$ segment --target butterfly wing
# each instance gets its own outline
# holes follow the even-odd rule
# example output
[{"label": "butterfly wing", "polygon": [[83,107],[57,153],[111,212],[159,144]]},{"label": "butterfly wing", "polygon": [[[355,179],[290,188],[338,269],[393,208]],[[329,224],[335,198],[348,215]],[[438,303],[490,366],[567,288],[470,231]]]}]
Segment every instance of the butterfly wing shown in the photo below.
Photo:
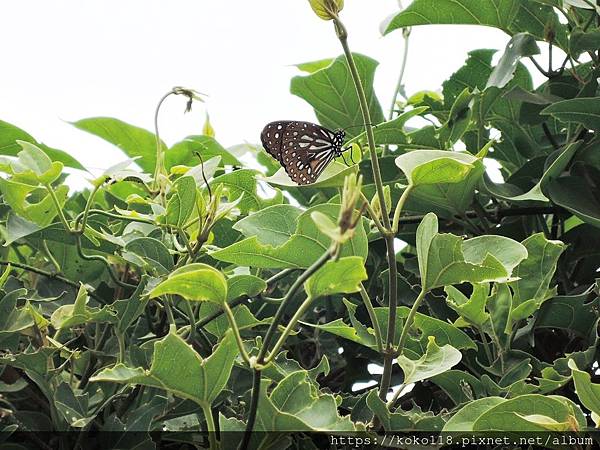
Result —
[{"label": "butterfly wing", "polygon": [[281,121],[268,124],[264,129],[261,135],[261,139],[266,150],[278,160],[292,180],[298,184],[310,184],[316,181],[323,171],[339,151],[341,144],[335,133],[314,123],[295,121]]}]

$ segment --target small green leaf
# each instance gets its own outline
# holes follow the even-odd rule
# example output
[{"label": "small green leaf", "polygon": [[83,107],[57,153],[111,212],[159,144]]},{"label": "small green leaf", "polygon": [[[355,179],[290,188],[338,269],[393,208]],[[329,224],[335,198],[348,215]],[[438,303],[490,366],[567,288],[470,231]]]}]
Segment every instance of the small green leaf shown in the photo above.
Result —
[{"label": "small green leaf", "polygon": [[[132,262],[141,266],[156,270],[159,275],[167,274],[173,267],[173,257],[163,243],[156,239],[148,237],[142,237],[131,240],[126,245],[124,249],[138,256]],[[124,255],[125,259],[130,259]]]},{"label": "small green leaf", "polygon": [[165,223],[174,226],[181,229],[194,210],[196,202],[196,183],[193,177],[189,176],[184,176],[176,180],[169,192],[166,212]]},{"label": "small green leaf", "polygon": [[186,137],[185,139],[175,144],[166,152],[165,159],[165,166],[169,169],[178,165],[196,166],[200,161],[197,155],[199,152],[206,165],[208,160],[218,156],[221,158],[221,163],[225,165],[241,166],[240,161],[213,138],[209,136],[196,135]]},{"label": "small green leaf", "polygon": [[179,397],[191,400],[201,405],[210,405],[220,393],[227,383],[235,360],[238,355],[238,350],[232,333],[228,332],[208,358],[204,359],[196,352],[180,337],[172,331],[164,338],[155,342],[151,366],[148,370],[141,367],[134,368],[119,364],[111,368],[105,368],[89,381],[101,381],[128,384],[138,384],[163,389]]},{"label": "small green leaf", "polygon": [[243,296],[252,297],[256,296],[267,288],[267,285],[265,281],[253,275],[236,275],[227,279],[227,302]]},{"label": "small green leaf", "polygon": [[404,374],[403,384],[415,383],[427,379],[444,372],[450,369],[460,362],[462,355],[460,351],[450,345],[444,345],[440,347],[437,345],[433,336],[429,336],[429,340],[427,346],[425,354],[415,361],[401,354],[396,360],[402,369]]},{"label": "small green leaf", "polygon": [[477,158],[467,153],[462,153],[438,150],[415,150],[399,156],[395,159],[396,164],[405,174],[409,183],[415,186],[442,183],[456,183],[462,181],[473,167],[473,165]]},{"label": "small green leaf", "polygon": [[313,298],[341,293],[352,293],[360,291],[360,283],[368,278],[367,277],[363,259],[358,256],[348,256],[335,261],[327,261],[324,266],[320,269],[306,281],[304,286],[308,297]]},{"label": "small green leaf", "polygon": [[117,322],[116,312],[108,306],[102,308],[88,307],[87,303],[89,299],[85,286],[81,285],[76,298],[74,304],[64,305],[55,310],[52,314],[50,321],[55,329],[70,328],[82,324],[93,322],[108,322],[113,323]]},{"label": "small green leaf", "polygon": [[330,20],[337,16],[338,13],[343,9],[344,5],[344,0],[309,0],[310,5],[311,7],[318,17],[324,20]]},{"label": "small green leaf", "polygon": [[223,194],[226,195],[229,201],[239,200],[237,206],[244,215],[252,211],[257,211],[271,205],[282,203],[283,198],[281,193],[278,189],[274,198],[266,199],[261,196],[258,191],[257,176],[260,172],[250,169],[240,169],[219,176],[213,179],[211,186],[216,186],[220,184],[223,186]]},{"label": "small green leaf", "polygon": [[173,272],[163,281],[150,291],[149,298],[153,298],[167,294],[174,294],[179,295],[190,301],[209,301],[221,305],[227,300],[227,283],[225,278],[221,272],[211,266],[201,263],[193,263],[178,269]]},{"label": "small green leaf", "polygon": [[444,290],[447,294],[446,303],[454,310],[466,321],[478,327],[482,327],[489,319],[489,315],[485,309],[486,303],[488,299],[489,287],[488,283],[482,283],[473,285],[473,291],[469,299],[453,286],[446,286]]},{"label": "small green leaf", "polygon": [[548,186],[548,195],[554,203],[566,209],[583,221],[600,229],[600,201],[597,197],[597,193],[598,189],[592,189],[589,183],[581,176],[575,175],[554,179]]},{"label": "small green leaf", "polygon": [[590,374],[579,369],[575,361],[571,359],[568,362],[568,366],[571,370],[577,396],[583,405],[589,410],[597,415],[600,415],[600,384],[592,383]]},{"label": "small green leaf", "polygon": [[379,398],[375,389],[373,389],[368,394],[366,398],[366,402],[369,408],[381,422],[384,429],[389,432],[402,432],[406,433],[416,431],[439,431],[445,421],[440,416],[436,416],[431,412],[422,412],[418,406],[409,411],[398,408],[395,412],[391,412],[384,401]]},{"label": "small green leaf", "polygon": [[600,46],[600,29],[596,28],[588,31],[583,31],[579,29],[575,29],[571,34],[569,42],[569,53],[576,58],[582,53],[588,51],[596,51]]}]

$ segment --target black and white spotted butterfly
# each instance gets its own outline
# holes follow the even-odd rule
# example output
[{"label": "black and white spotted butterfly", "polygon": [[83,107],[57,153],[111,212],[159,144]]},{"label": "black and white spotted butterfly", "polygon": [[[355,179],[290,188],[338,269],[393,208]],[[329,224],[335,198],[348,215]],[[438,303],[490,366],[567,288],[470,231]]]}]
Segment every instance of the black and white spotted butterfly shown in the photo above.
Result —
[{"label": "black and white spotted butterfly", "polygon": [[333,131],[313,123],[297,121],[276,121],[266,125],[261,134],[261,139],[263,146],[281,165],[293,181],[300,185],[310,184],[315,182],[330,162],[336,157],[342,155],[342,148],[345,136],[345,130]]}]

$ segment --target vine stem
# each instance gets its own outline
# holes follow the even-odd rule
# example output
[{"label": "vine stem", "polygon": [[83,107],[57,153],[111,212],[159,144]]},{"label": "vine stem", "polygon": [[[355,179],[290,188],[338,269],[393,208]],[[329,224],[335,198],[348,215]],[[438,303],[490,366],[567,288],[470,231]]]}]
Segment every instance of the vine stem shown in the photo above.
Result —
[{"label": "vine stem", "polygon": [[162,148],[161,141],[159,135],[158,116],[163,103],[168,97],[175,94],[172,90],[162,96],[157,105],[154,116],[154,125],[156,141],[156,158],[154,178],[153,183],[153,187],[155,190],[159,188],[159,175],[163,173],[164,169],[164,153]]},{"label": "vine stem", "polygon": [[380,388],[380,396],[385,397],[390,384],[393,359],[393,337],[395,333],[397,298],[397,272],[396,257],[394,247],[394,234],[388,213],[385,198],[381,174],[367,99],[354,59],[349,47],[347,29],[338,17],[334,15],[333,19],[337,36],[342,46],[359,101],[366,133],[373,175],[382,214],[382,224],[385,231],[384,236],[386,245],[389,270],[388,287],[389,296],[388,337],[384,354],[384,368]]},{"label": "vine stem", "polygon": [[363,283],[360,283],[360,294],[368,313],[373,326],[376,342],[377,347],[379,352],[382,353],[384,352],[383,342],[381,334],[380,326],[376,316],[374,308],[370,298],[365,288],[364,287]]},{"label": "vine stem", "polygon": [[415,316],[418,309],[420,305],[424,299],[427,291],[424,289],[422,289],[416,299],[404,323],[402,332],[400,338],[399,344],[396,352],[398,355],[402,355],[405,346],[409,331],[412,325]]},{"label": "vine stem", "polygon": [[232,310],[227,302],[224,302],[222,307],[226,315],[230,325],[230,327],[233,331],[239,350],[243,360],[250,366],[252,365],[248,354],[245,349],[240,333],[239,329],[236,322],[235,317]]},{"label": "vine stem", "polygon": [[292,285],[282,300],[273,320],[268,329],[255,361],[251,366],[254,370],[254,376],[249,414],[243,438],[238,448],[241,450],[246,450],[248,446],[256,417],[260,392],[260,386],[262,375],[262,367],[265,362],[265,358],[270,344],[273,339],[277,329],[282,320],[286,310],[291,300],[306,280],[318,270],[337,253],[335,246],[330,248],[316,261],[301,274]]}]

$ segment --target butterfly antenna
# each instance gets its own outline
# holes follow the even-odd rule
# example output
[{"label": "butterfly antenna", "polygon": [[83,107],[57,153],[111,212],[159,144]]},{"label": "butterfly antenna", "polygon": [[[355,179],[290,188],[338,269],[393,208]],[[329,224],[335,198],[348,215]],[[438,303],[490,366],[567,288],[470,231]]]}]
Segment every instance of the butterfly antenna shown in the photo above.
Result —
[{"label": "butterfly antenna", "polygon": [[[359,125],[356,125],[343,128],[344,131],[353,128],[362,128],[366,125],[363,124]],[[372,126],[373,128],[377,128],[378,124],[374,124],[369,123],[367,126]]]},{"label": "butterfly antenna", "polygon": [[212,201],[212,192],[208,181],[204,171],[204,165],[203,160],[199,152],[194,150],[194,154],[200,159],[201,165],[201,173],[206,186],[209,194],[209,200]]}]

